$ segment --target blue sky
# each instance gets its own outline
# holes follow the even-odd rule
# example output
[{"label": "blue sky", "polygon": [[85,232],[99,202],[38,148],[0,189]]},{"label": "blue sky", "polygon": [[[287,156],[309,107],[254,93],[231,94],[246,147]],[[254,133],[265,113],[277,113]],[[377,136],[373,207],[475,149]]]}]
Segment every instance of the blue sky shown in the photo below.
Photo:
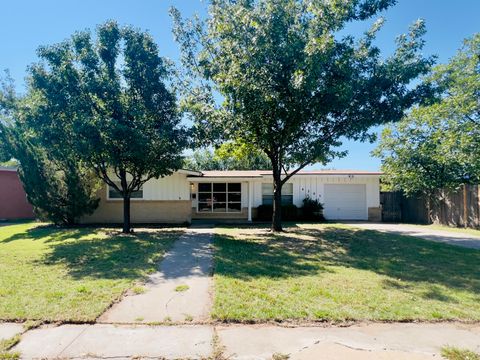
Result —
[{"label": "blue sky", "polygon": [[[179,53],[171,33],[171,21],[167,10],[172,6],[178,7],[185,16],[195,13],[205,14],[205,2],[198,0],[129,0],[79,0],[75,1],[55,0],[30,1],[22,0],[3,1],[0,16],[0,69],[9,69],[20,91],[23,87],[25,72],[28,65],[36,60],[36,50],[38,46],[55,43],[66,39],[75,31],[93,27],[109,19],[114,19],[123,24],[130,24],[148,31],[153,35],[160,47],[162,55],[177,60]],[[419,18],[426,19],[427,29],[425,55],[436,54],[439,62],[445,62],[456,53],[463,39],[480,30],[480,0],[399,0],[397,5],[383,14],[387,21],[377,39],[377,43],[386,56],[394,50],[394,40],[396,36],[406,31],[409,25]],[[379,160],[371,157],[370,152],[376,145],[353,142],[346,142],[343,147],[350,151],[346,158],[335,160],[326,166],[330,168],[378,170],[380,166]],[[353,34],[359,34],[367,28],[367,24],[354,24],[347,29]]]}]

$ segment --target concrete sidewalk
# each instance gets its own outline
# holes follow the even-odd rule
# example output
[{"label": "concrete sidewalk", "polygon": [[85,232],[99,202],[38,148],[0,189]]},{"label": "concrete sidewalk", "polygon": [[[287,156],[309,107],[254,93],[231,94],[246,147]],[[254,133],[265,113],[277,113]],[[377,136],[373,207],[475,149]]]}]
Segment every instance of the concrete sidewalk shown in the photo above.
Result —
[{"label": "concrete sidewalk", "polygon": [[225,356],[230,359],[249,360],[271,359],[273,354],[288,355],[289,360],[344,359],[428,359],[439,358],[442,346],[451,345],[480,352],[480,325],[469,325],[449,323],[435,324],[407,324],[399,323],[391,324],[373,323],[343,327],[301,327],[289,328],[273,326],[234,326],[218,327],[217,332],[220,339],[225,348]]},{"label": "concrete sidewalk", "polygon": [[[125,297],[100,317],[99,322],[106,323],[154,323],[170,321],[175,322],[202,322],[208,320],[211,303],[211,296],[210,291],[212,284],[211,272],[212,268],[212,229],[196,228],[188,228],[187,233],[176,241],[172,248],[165,256],[160,265],[159,271],[150,275],[144,287],[146,292],[136,295],[132,294]],[[177,289],[180,285],[184,289]]]},{"label": "concrete sidewalk", "polygon": [[66,359],[105,358],[126,359],[137,358],[178,359],[182,358],[197,359],[207,358],[212,352],[213,328],[205,326],[146,326],[98,324],[94,325],[65,325],[57,327],[45,327],[30,331],[23,335],[21,342],[12,350],[20,352],[22,359]]},{"label": "concrete sidewalk", "polygon": [[23,325],[18,323],[0,323],[0,341],[9,339],[18,334],[22,333],[23,331]]},{"label": "concrete sidewalk", "polygon": [[480,236],[473,235],[468,233],[444,230],[432,229],[427,226],[403,224],[399,224],[364,222],[342,222],[342,224],[362,229],[373,230],[383,232],[390,232],[405,235],[419,237],[428,240],[440,242],[476,249],[480,249]]},{"label": "concrete sidewalk", "polygon": [[[408,360],[440,359],[441,348],[448,345],[480,352],[480,324],[470,325],[457,323],[419,324],[394,323],[390,324],[372,323],[343,327],[334,326],[316,327],[284,327],[269,325],[229,325],[215,327],[202,325],[177,326],[117,325],[108,324],[47,326],[30,331],[23,335],[21,342],[12,350],[19,351],[23,359],[43,359],[112,358],[119,359],[146,358],[177,359],[181,358],[196,359],[212,359],[213,354],[218,354],[218,349],[223,349],[223,358],[242,360],[271,360],[274,354],[287,356],[291,360],[339,359],[343,360],[374,359]],[[214,339],[215,331],[218,337]]]}]

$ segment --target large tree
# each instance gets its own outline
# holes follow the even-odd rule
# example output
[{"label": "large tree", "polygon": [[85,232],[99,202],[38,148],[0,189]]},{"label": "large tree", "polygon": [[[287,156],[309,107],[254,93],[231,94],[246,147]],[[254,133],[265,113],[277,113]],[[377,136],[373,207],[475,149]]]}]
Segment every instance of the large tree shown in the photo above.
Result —
[{"label": "large tree", "polygon": [[[305,166],[318,162],[326,164],[334,157],[345,154],[337,150],[343,138],[362,140],[373,139],[368,131],[372,126],[399,120],[407,109],[420,100],[426,91],[423,86],[412,86],[411,81],[428,72],[433,60],[420,55],[423,44],[424,24],[419,20],[411,26],[409,33],[397,37],[397,48],[391,57],[384,59],[374,44],[375,37],[382,24],[381,18],[359,39],[344,34],[345,26],[354,21],[365,21],[394,4],[395,0],[312,1],[308,0],[210,0],[208,20],[196,19],[185,21],[177,10],[171,10],[175,23],[174,33],[182,49],[184,63],[191,87],[185,101],[200,136],[204,138],[236,139],[253,145],[265,152],[272,164],[274,187],[274,205],[272,231],[281,231],[281,186]],[[219,104],[214,100],[223,97],[223,103]]]},{"label": "large tree", "polygon": [[176,105],[175,95],[168,85],[170,72],[168,64],[159,54],[158,47],[150,35],[130,27],[120,27],[114,22],[107,22],[97,28],[94,40],[88,31],[75,33],[71,39],[55,45],[42,47],[38,52],[41,62],[30,67],[32,97],[36,97],[40,104],[37,118],[32,119],[41,130],[41,137],[55,147],[71,146],[102,180],[122,195],[124,213],[123,232],[131,232],[130,201],[132,193],[139,190],[148,179],[169,175],[183,164],[181,155],[185,142],[185,131],[180,126],[180,118]]},{"label": "large tree", "polygon": [[76,224],[82,216],[90,214],[96,209],[98,202],[97,192],[99,181],[94,175],[92,170],[85,166],[81,158],[75,150],[67,146],[61,148],[53,147],[43,141],[40,129],[30,126],[32,117],[35,117],[36,101],[28,93],[24,96],[16,95],[12,80],[8,81],[1,80],[0,97],[0,146],[4,156],[4,160],[15,158],[14,164],[18,165],[18,172],[29,201],[33,206],[36,214],[42,219],[49,220],[56,224],[71,225]]},{"label": "large tree", "polygon": [[193,154],[185,159],[185,168],[199,171],[204,170],[267,170],[271,169],[270,159],[261,151],[250,144],[245,143],[241,143],[237,141],[230,141],[222,144],[212,150],[207,148],[194,151]]},{"label": "large tree", "polygon": [[408,194],[421,193],[429,196],[438,188],[454,189],[465,183],[479,183],[480,177],[480,33],[465,41],[463,46],[456,55],[446,64],[437,66],[427,80],[441,92],[439,101],[429,105],[417,107],[398,124],[389,126],[383,131],[380,143],[374,154],[382,159],[382,169],[385,173],[384,180],[392,190],[402,190]]}]

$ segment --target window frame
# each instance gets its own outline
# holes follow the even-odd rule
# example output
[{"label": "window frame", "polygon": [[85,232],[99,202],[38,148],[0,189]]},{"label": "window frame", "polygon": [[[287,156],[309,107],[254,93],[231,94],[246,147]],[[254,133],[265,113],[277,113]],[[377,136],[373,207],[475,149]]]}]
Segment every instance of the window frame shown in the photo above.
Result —
[{"label": "window frame", "polygon": [[[107,184],[106,188],[107,198],[108,201],[123,201],[123,197],[121,196],[117,198],[115,197],[111,197],[110,194],[110,190],[115,191],[117,190],[111,187],[111,186]],[[141,192],[141,197],[130,197],[130,200],[133,201],[138,201],[145,200],[144,195],[144,194],[143,183],[142,185],[138,191],[135,192]],[[113,182],[117,184],[120,188],[120,181],[115,181]],[[135,193],[134,191],[132,194],[132,196],[134,192]]]},{"label": "window frame", "polygon": [[[234,214],[238,214],[242,212],[242,182],[202,182],[197,184],[197,193],[196,212],[200,214],[222,214],[227,213]],[[214,193],[221,194],[225,194],[225,201],[215,201]],[[210,191],[200,191],[201,184],[210,184]],[[229,204],[240,204],[240,210],[229,210]],[[239,195],[239,201],[229,201],[229,194]],[[225,191],[221,190],[215,190],[215,184],[221,184],[225,185]],[[221,211],[215,210],[215,205],[224,205],[225,211]],[[239,185],[239,190],[230,190],[229,187],[232,184]],[[210,194],[210,197],[203,201],[201,201],[201,194]],[[204,210],[200,210],[201,204],[205,204],[208,206],[203,209],[209,208],[209,211]]]},{"label": "window frame", "polygon": [[[281,205],[292,205],[295,203],[293,202],[294,188],[293,183],[288,182],[283,185],[282,190],[281,201]],[[273,206],[273,200],[274,202],[273,195],[273,183],[262,183],[262,205]],[[271,193],[265,193],[265,185],[271,186]],[[291,188],[291,193],[290,191],[287,193],[284,192],[285,188],[285,185],[289,185]],[[287,202],[283,200],[286,198],[292,199]],[[265,198],[269,199],[268,203],[265,202]]]}]

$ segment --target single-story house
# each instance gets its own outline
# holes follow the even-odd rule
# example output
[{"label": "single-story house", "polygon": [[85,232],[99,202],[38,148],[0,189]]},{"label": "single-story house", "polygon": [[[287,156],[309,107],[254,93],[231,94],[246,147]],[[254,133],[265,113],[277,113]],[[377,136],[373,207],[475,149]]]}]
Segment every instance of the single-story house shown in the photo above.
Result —
[{"label": "single-story house", "polygon": [[27,200],[23,185],[20,180],[16,168],[12,167],[0,167],[0,220],[7,220],[30,219],[34,218],[34,215],[32,206]]},{"label": "single-story house", "polygon": [[[273,180],[271,171],[197,171],[179,170],[169,176],[147,181],[140,190],[132,195],[131,208],[131,218],[133,223],[188,223],[195,219],[212,220],[240,220],[251,221],[255,219],[257,207],[263,204],[273,204]],[[380,199],[380,172],[340,170],[324,170],[320,171],[301,171],[294,175],[282,188],[282,203],[291,204],[301,207],[304,198],[308,197],[319,200],[324,206],[324,217],[329,220],[360,220],[381,221]],[[123,218],[122,197],[113,188],[105,187],[100,191],[100,203],[98,208],[93,214],[82,219],[82,223],[121,223]]]}]

